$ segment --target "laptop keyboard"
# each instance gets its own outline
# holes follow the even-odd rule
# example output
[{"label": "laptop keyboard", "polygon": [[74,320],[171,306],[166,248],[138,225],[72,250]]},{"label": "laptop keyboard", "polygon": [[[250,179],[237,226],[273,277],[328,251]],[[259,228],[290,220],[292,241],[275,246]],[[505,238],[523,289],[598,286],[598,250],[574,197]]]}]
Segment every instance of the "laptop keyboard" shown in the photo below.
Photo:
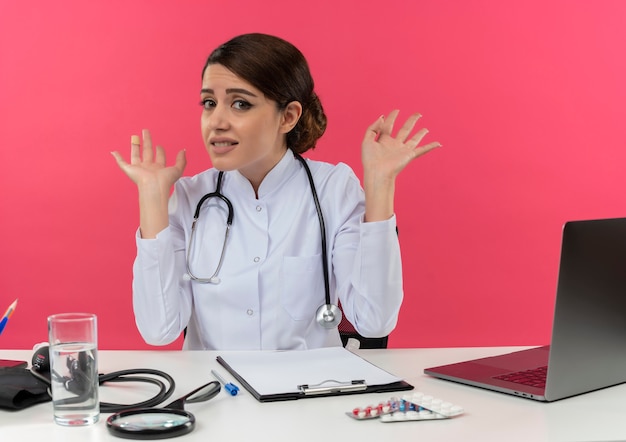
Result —
[{"label": "laptop keyboard", "polygon": [[495,376],[493,377],[496,379],[503,380],[520,384],[541,388],[545,387],[547,372],[547,366],[543,366],[532,369]]}]

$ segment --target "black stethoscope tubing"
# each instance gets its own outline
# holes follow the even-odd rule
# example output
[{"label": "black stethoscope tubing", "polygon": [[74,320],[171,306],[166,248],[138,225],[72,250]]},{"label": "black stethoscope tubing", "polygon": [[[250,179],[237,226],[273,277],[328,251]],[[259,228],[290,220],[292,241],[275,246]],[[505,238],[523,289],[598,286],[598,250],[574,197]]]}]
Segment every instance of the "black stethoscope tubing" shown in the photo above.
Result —
[{"label": "black stethoscope tubing", "polygon": [[224,172],[220,171],[218,175],[218,178],[215,192],[208,193],[201,198],[198,203],[194,215],[194,220],[198,220],[200,212],[202,206],[205,201],[210,198],[215,197],[219,198],[227,204],[228,210],[227,225],[231,226],[233,221],[234,215],[234,210],[232,204],[228,198],[221,193],[221,189]]},{"label": "black stethoscope tubing", "polygon": [[[117,371],[112,373],[99,375],[99,384],[101,385],[106,382],[145,382],[154,384],[159,387],[159,392],[153,397],[143,402],[131,404],[117,404],[102,402],[100,404],[100,411],[104,413],[115,413],[140,408],[153,407],[168,399],[173,394],[175,387],[175,381],[170,375],[162,371],[144,368],[140,369],[133,369]],[[166,380],[169,385],[167,385],[162,381],[156,378],[148,376],[136,376],[142,374],[152,375],[160,377]]]},{"label": "black stethoscope tubing", "polygon": [[[126,411],[139,408],[154,407],[171,397],[175,388],[175,382],[172,376],[162,371],[153,369],[144,368],[115,371],[110,373],[98,375],[98,384],[101,386],[106,383],[111,382],[144,382],[154,384],[159,388],[159,392],[149,399],[141,402],[130,404],[119,404],[104,402],[100,402],[99,406],[102,413],[113,413]],[[39,372],[34,365],[30,371],[34,376],[45,383],[50,386],[52,382],[52,378],[59,376],[50,372],[46,374]],[[82,395],[76,397],[63,400],[63,403],[68,404],[82,402],[87,399]],[[47,393],[52,396],[50,388]]]},{"label": "black stethoscope tubing", "polygon": [[[218,275],[224,260],[226,246],[234,216],[234,212],[233,205],[227,197],[221,193],[221,188],[224,172],[220,171],[219,173],[215,192],[209,193],[203,196],[198,203],[194,215],[185,259],[186,267],[186,272],[185,277],[190,280],[202,283],[220,283]],[[220,198],[228,207],[227,223],[223,242],[219,260],[215,272],[208,278],[196,277],[191,270],[190,263],[190,258],[192,251],[197,224],[202,206],[205,201],[211,198]]]},{"label": "black stethoscope tubing", "polygon": [[327,256],[327,245],[325,223],[316,189],[310,169],[303,157],[296,153],[295,156],[302,164],[307,175],[309,182],[316,210],[318,216],[321,234],[322,262],[323,273],[325,289],[325,299],[326,305],[331,305],[330,293],[329,276]]}]

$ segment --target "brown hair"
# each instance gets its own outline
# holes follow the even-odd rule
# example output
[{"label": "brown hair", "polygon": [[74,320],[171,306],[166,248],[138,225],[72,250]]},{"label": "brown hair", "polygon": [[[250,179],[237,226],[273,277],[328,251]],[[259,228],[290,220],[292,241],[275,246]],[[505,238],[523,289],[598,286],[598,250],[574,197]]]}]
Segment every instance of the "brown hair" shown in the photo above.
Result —
[{"label": "brown hair", "polygon": [[276,102],[279,109],[285,109],[290,102],[297,101],[302,105],[302,114],[297,124],[287,135],[287,146],[297,153],[302,153],[314,147],[317,141],[323,134],[326,128],[327,120],[321,103],[314,90],[314,84],[307,61],[301,52],[289,42],[271,35],[253,33],[238,36],[221,45],[210,54],[202,71],[203,77],[207,66],[214,64],[220,64],[261,91],[268,98]]}]

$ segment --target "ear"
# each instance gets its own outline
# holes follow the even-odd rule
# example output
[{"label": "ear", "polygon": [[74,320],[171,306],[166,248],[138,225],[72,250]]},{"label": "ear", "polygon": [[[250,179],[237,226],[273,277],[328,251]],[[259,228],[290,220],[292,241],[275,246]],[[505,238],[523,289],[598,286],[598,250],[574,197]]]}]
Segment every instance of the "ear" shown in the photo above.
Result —
[{"label": "ear", "polygon": [[282,112],[281,132],[285,134],[289,132],[295,127],[299,120],[302,114],[302,106],[300,102],[296,101],[291,101]]}]

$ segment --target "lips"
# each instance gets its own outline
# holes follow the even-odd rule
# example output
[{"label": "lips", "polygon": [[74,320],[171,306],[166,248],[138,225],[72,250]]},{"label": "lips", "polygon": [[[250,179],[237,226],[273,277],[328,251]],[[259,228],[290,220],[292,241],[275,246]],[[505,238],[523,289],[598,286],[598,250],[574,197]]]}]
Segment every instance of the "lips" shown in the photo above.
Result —
[{"label": "lips", "polygon": [[210,145],[214,153],[219,154],[224,154],[229,152],[233,150],[239,144],[235,141],[229,140],[211,140]]}]

